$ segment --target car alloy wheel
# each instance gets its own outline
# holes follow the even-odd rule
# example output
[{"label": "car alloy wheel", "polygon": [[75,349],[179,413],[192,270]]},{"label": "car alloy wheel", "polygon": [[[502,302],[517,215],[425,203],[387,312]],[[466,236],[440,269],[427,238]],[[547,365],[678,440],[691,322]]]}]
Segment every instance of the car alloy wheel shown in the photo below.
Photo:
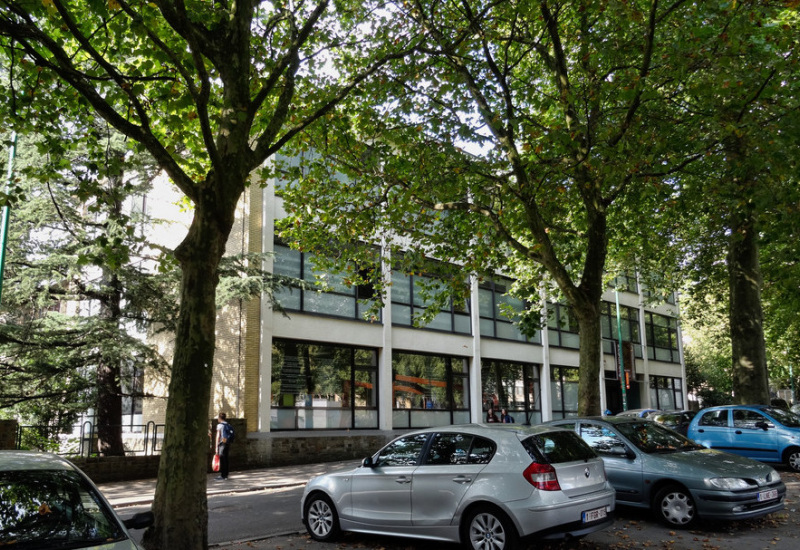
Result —
[{"label": "car alloy wheel", "polygon": [[466,534],[467,546],[474,550],[514,550],[517,545],[517,535],[514,527],[503,513],[489,508],[474,510],[468,517],[466,525]]},{"label": "car alloy wheel", "polygon": [[306,510],[304,515],[307,529],[311,537],[315,540],[325,542],[334,540],[340,535],[340,530],[337,513],[333,505],[327,496],[318,493],[310,495],[305,506]]},{"label": "car alloy wheel", "polygon": [[661,490],[656,496],[654,502],[654,508],[661,520],[668,525],[677,528],[684,528],[689,526],[696,518],[696,507],[691,497],[686,490],[676,486],[668,486]]},{"label": "car alloy wheel", "polygon": [[800,449],[795,448],[788,451],[786,461],[787,465],[795,472],[800,472]]}]

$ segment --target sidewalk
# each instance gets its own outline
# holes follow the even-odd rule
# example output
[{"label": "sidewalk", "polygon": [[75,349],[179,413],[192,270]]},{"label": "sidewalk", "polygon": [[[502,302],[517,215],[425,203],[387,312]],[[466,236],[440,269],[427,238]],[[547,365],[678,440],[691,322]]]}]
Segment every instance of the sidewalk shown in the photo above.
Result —
[{"label": "sidewalk", "polygon": [[[360,461],[342,461],[337,462],[297,465],[250,470],[232,471],[227,481],[214,481],[218,473],[208,474],[207,495],[254,491],[273,488],[280,488],[305,485],[309,479],[315,476],[330,472],[355,468]],[[98,486],[113,507],[152,504],[157,479],[139,480],[98,484]]]}]

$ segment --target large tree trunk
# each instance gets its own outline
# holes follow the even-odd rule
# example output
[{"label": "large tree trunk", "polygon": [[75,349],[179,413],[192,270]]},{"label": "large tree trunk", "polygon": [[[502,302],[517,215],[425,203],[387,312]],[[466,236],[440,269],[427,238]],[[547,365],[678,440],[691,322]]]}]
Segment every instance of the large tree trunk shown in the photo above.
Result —
[{"label": "large tree trunk", "polygon": [[[125,452],[121,427],[122,410],[121,371],[120,357],[114,353],[108,354],[102,353],[102,363],[98,366],[97,377],[97,411],[96,418],[98,452],[103,456],[124,456]],[[110,330],[117,330],[121,323],[122,307],[122,285],[117,274],[104,267],[103,274],[103,289],[104,297],[101,301],[101,316],[111,325]],[[117,200],[109,204],[110,210],[108,214],[110,222],[121,219],[122,205],[119,189],[123,186],[124,172],[120,171],[109,177],[109,195]],[[113,151],[115,160],[122,160],[123,152]]]},{"label": "large tree trunk", "polygon": [[588,304],[582,310],[575,308],[576,315],[578,319],[580,340],[579,346],[579,362],[580,366],[579,377],[578,414],[584,416],[599,415],[601,411],[601,403],[599,389],[599,379],[601,360],[601,330],[599,300],[596,308]]},{"label": "large tree trunk", "polygon": [[761,301],[762,279],[759,260],[759,252],[756,216],[751,207],[741,212],[737,212],[732,215],[728,263],[730,292],[730,326],[733,364],[732,375],[733,398],[735,403],[769,403],[769,384],[763,326],[763,313]]},{"label": "large tree trunk", "polygon": [[197,203],[194,218],[188,234],[175,253],[182,267],[181,309],[176,335],[175,350],[170,380],[165,432],[154,502],[155,525],[146,531],[143,541],[144,547],[153,550],[196,550],[208,548],[206,492],[209,408],[214,360],[216,311],[215,298],[218,279],[218,269],[232,225],[236,201],[243,188],[243,180],[228,187],[212,175],[208,178],[212,183]]}]

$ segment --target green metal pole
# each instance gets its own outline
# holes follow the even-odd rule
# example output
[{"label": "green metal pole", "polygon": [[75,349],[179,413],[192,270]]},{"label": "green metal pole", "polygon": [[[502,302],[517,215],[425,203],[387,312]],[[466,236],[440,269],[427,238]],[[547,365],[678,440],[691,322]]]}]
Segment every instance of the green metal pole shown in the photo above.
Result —
[{"label": "green metal pole", "polygon": [[624,362],[623,345],[621,325],[621,319],[619,301],[619,296],[615,280],[615,290],[616,312],[618,339],[618,352],[620,371],[620,382],[622,394],[623,407],[623,411],[627,411],[628,407],[626,386]]},{"label": "green metal pole", "polygon": [[[2,215],[3,221],[0,227],[0,305],[2,302],[2,295],[4,271],[7,237],[9,228],[10,206],[7,204],[2,207]],[[16,155],[17,136],[16,132],[12,132],[12,141],[9,153],[8,172],[6,184],[6,191],[10,188],[13,179],[15,155]]]}]

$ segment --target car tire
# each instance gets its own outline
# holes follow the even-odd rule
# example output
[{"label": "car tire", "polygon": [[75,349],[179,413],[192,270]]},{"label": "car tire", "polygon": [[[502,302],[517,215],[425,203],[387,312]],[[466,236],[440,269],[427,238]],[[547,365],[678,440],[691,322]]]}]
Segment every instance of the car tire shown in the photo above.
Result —
[{"label": "car tire", "polygon": [[795,447],[795,448],[788,449],[785,453],[785,461],[786,465],[790,467],[794,472],[800,472],[800,448]]},{"label": "car tire", "polygon": [[677,485],[670,485],[659,490],[654,499],[652,508],[660,521],[671,527],[680,529],[689,527],[696,519],[697,513],[695,504],[689,492],[685,489]]},{"label": "car tire", "polygon": [[319,493],[313,493],[306,499],[304,514],[304,521],[307,530],[312,539],[322,542],[329,542],[334,541],[340,536],[341,532],[339,521],[338,514],[332,502],[325,494]]},{"label": "car tire", "polygon": [[493,507],[478,507],[468,513],[462,526],[461,540],[463,546],[472,550],[515,550],[519,543],[519,536],[511,520],[501,511]]}]

